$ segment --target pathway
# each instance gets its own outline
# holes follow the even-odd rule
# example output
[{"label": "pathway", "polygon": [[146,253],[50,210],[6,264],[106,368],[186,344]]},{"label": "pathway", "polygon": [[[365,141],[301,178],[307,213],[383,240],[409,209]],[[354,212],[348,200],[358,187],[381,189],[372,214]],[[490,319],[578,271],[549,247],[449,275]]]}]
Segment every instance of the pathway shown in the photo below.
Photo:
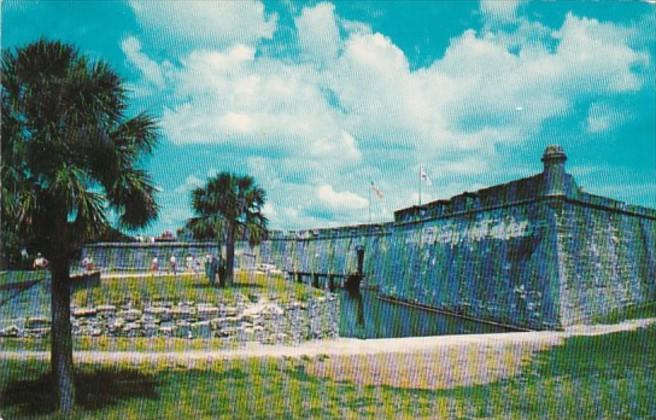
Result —
[{"label": "pathway", "polygon": [[[599,335],[634,330],[656,323],[656,317],[610,325],[582,326],[571,327],[563,331],[552,331],[422,337],[376,339],[363,340],[347,338],[307,342],[297,346],[248,344],[237,349],[171,352],[119,352],[77,351],[74,357],[76,362],[93,363],[125,363],[137,365],[152,363],[183,367],[200,367],[230,359],[263,358],[308,358],[305,368],[308,374],[339,380],[345,380],[364,385],[385,385],[429,389],[440,389],[468,385],[489,383],[517,374],[531,359],[535,353],[563,343],[567,337]],[[0,351],[0,359],[28,359],[49,360],[49,352],[19,351]]]}]

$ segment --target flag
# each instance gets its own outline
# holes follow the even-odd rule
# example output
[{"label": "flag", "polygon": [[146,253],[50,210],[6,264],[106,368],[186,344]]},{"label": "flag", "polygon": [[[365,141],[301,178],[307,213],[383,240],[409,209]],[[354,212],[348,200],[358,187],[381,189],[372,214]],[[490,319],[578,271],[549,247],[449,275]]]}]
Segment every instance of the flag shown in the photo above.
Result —
[{"label": "flag", "polygon": [[429,186],[432,186],[432,184],[431,180],[426,172],[423,167],[423,165],[420,165],[420,173],[419,173],[421,181],[422,180],[427,182],[425,183]]},{"label": "flag", "polygon": [[374,192],[378,198],[382,200],[384,196],[381,190],[377,188],[377,187],[372,180],[371,183],[371,187]]}]

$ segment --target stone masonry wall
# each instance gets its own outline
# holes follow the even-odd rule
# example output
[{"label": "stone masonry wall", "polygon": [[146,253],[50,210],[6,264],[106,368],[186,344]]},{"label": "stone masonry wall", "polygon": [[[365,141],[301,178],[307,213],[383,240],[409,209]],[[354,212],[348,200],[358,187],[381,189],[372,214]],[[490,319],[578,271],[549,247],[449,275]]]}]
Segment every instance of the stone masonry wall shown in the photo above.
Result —
[{"label": "stone masonry wall", "polygon": [[376,235],[371,235],[363,226],[358,229],[346,228],[339,234],[300,238],[296,235],[263,243],[257,254],[258,261],[274,263],[285,271],[313,273],[350,273],[356,270],[358,247],[364,250],[364,271],[366,284],[378,286],[381,294],[396,299],[425,305],[476,318],[519,326],[539,329],[559,327],[559,297],[556,237],[553,210],[548,201],[534,201],[530,203],[486,211],[467,212],[457,216],[388,225]]},{"label": "stone masonry wall", "polygon": [[[200,260],[201,264],[200,270],[203,271],[202,262],[207,254],[219,255],[219,249],[216,243],[208,242],[174,242],[170,243],[101,243],[84,246],[81,257],[92,256],[96,266],[103,271],[146,271],[150,269],[151,262],[154,257],[158,258],[160,269],[167,271],[170,257],[175,255],[177,264],[179,270],[185,270],[186,257],[190,255]],[[236,251],[235,264],[237,268],[250,266],[254,264],[254,256],[245,243],[239,243]]]},{"label": "stone masonry wall", "polygon": [[[84,307],[72,307],[71,318],[74,336],[109,337],[176,337],[189,339],[204,338],[218,338],[226,342],[240,342],[255,341],[264,344],[274,344],[278,343],[295,344],[308,340],[337,337],[339,322],[339,300],[334,294],[310,299],[306,302],[283,302],[268,298],[254,301],[238,293],[233,304],[220,303],[169,302],[155,301],[139,307],[128,303],[107,304]],[[50,319],[43,317],[22,319],[0,331],[0,337],[43,337],[50,333]]]},{"label": "stone masonry wall", "polygon": [[656,217],[650,217],[607,207],[593,206],[588,202],[572,201],[564,201],[558,212],[558,257],[561,273],[561,324],[565,326],[580,323],[588,323],[604,317],[610,313],[634,305],[656,300]]},{"label": "stone masonry wall", "polygon": [[363,272],[368,283],[373,286],[383,277],[385,266],[380,262],[387,261],[390,247],[390,230],[391,224],[333,229],[315,233],[311,231],[297,232],[283,238],[272,239],[264,242],[255,249],[256,261],[275,265],[284,272],[296,272],[346,275],[357,271],[357,249],[363,249],[365,253],[363,264]]},{"label": "stone masonry wall", "polygon": [[[656,210],[649,209],[582,192],[571,175],[565,172],[566,155],[560,146],[550,145],[542,155],[543,173],[473,192],[466,192],[446,200],[438,200],[422,206],[414,206],[395,212],[395,221],[377,234],[381,239],[363,241],[364,225],[356,231],[345,228],[331,235],[317,235],[312,244],[299,242],[299,238],[289,235],[271,247],[271,259],[299,271],[298,267],[322,273],[336,269],[330,262],[336,246],[350,259],[350,265],[336,267],[353,271],[354,244],[364,247],[365,261],[374,262],[366,271],[368,282],[378,285],[383,295],[485,320],[538,329],[560,328],[577,323],[594,322],[613,312],[635,305],[656,300]],[[349,246],[336,245],[334,236],[342,236]]]},{"label": "stone masonry wall", "polygon": [[512,325],[539,329],[559,327],[558,271],[555,236],[552,222],[553,211],[548,201],[536,201],[505,208],[467,213],[457,216],[399,225],[392,236],[392,248],[387,271],[381,282],[380,292],[388,296],[480,319]]}]

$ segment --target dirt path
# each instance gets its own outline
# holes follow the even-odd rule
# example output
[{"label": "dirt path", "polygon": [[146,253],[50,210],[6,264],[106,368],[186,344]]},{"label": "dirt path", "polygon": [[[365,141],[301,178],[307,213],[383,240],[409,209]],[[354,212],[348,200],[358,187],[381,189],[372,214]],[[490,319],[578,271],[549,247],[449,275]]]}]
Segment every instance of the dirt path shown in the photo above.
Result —
[{"label": "dirt path", "polygon": [[[307,359],[305,369],[308,374],[365,385],[385,385],[426,389],[440,389],[466,385],[485,384],[517,374],[525,364],[529,362],[535,353],[560,344],[568,337],[598,335],[634,330],[656,323],[656,318],[629,321],[614,325],[576,326],[561,332],[526,332],[360,340],[349,338],[307,342],[297,346],[248,344],[238,349],[207,351],[157,352],[111,352],[81,351],[75,352],[75,361],[87,363],[125,363],[137,365],[152,363],[184,367],[200,367],[227,359],[272,358],[290,357]],[[49,360],[49,352],[17,351],[0,351],[0,359],[30,359]]]}]

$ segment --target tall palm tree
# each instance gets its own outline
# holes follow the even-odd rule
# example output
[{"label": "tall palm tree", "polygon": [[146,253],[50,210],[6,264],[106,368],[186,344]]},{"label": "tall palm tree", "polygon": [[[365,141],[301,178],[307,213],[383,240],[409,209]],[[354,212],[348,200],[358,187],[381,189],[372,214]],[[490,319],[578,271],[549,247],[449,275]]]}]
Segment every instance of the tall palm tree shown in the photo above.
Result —
[{"label": "tall palm tree", "polygon": [[140,158],[153,151],[157,138],[155,121],[144,113],[129,119],[123,116],[127,108],[126,93],[121,80],[104,61],[91,62],[70,45],[59,42],[41,40],[21,48],[3,51],[1,69],[2,112],[3,116],[2,147],[2,216],[15,223],[12,228],[21,237],[36,239],[44,256],[50,261],[51,279],[51,365],[59,411],[70,414],[75,402],[70,313],[70,264],[84,242],[92,239],[109,229],[108,210],[117,216],[122,227],[133,228],[145,226],[157,216],[158,207],[154,199],[155,188],[148,174],[139,167]]},{"label": "tall palm tree", "polygon": [[266,195],[264,190],[255,184],[253,177],[249,176],[239,176],[226,172],[222,172],[208,180],[207,185],[192,190],[192,207],[197,215],[188,221],[187,226],[192,232],[196,238],[213,238],[217,240],[220,249],[225,242],[226,248],[225,276],[219,276],[221,286],[234,284],[234,255],[236,238],[242,238],[247,237],[251,247],[257,244],[266,236],[268,220],[262,213]]}]

